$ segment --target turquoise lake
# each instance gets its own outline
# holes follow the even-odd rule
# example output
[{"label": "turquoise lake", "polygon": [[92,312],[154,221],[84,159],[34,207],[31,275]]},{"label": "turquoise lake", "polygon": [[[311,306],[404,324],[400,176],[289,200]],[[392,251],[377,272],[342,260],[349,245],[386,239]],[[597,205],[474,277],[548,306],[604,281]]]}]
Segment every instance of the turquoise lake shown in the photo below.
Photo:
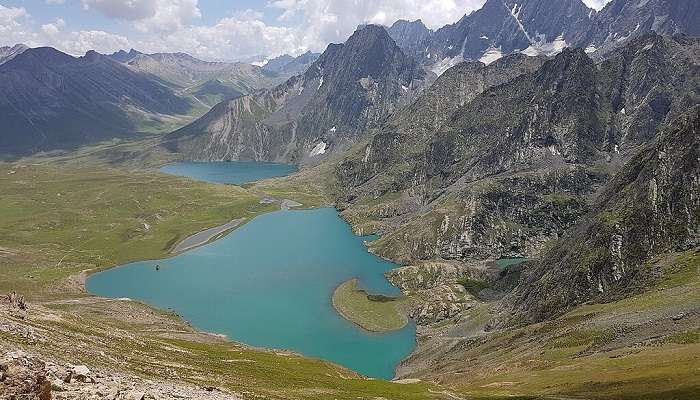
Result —
[{"label": "turquoise lake", "polygon": [[239,185],[245,183],[268,178],[285,176],[297,171],[296,165],[286,164],[255,162],[243,162],[239,161],[231,162],[179,162],[167,165],[159,169],[163,172],[174,175],[188,177],[199,180],[216,183],[227,184],[235,184]]},{"label": "turquoise lake", "polygon": [[[309,356],[331,361],[372,377],[391,379],[398,362],[412,352],[415,346],[415,327],[413,323],[398,331],[382,334],[367,332],[341,317],[332,307],[331,296],[336,286],[351,278],[358,278],[363,288],[374,293],[391,295],[400,293],[382,275],[396,266],[369,253],[363,242],[369,238],[355,236],[333,208],[312,209],[314,210],[282,211],[261,215],[219,240],[165,260],[136,262],[93,275],[87,280],[87,289],[97,295],[116,298],[125,297],[139,300],[163,309],[172,309],[199,329],[227,335],[231,339],[255,346],[291,350]],[[241,176],[242,171],[220,171],[240,168],[240,163],[211,163],[214,179],[224,176]],[[178,175],[194,176],[205,170],[200,163],[177,166]],[[194,173],[189,175],[187,165],[194,165]],[[197,179],[208,180],[206,175],[197,175]],[[159,271],[154,270],[155,263],[160,265]]]}]

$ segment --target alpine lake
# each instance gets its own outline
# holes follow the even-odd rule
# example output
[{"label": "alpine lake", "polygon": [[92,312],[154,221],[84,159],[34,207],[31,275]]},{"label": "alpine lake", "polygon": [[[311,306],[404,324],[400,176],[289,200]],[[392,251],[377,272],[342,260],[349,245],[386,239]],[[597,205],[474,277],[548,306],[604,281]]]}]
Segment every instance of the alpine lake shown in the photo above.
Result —
[{"label": "alpine lake", "polygon": [[[334,289],[345,281],[357,277],[361,288],[373,294],[397,295],[401,292],[384,278],[384,273],[397,265],[370,254],[364,243],[374,237],[360,237],[353,234],[348,224],[331,207],[305,210],[283,210],[260,215],[220,239],[166,259],[134,262],[92,275],[87,282],[87,289],[95,295],[138,300],[158,308],[173,310],[200,330],[225,335],[230,339],[256,347],[287,350],[336,363],[370,377],[386,379],[393,378],[397,364],[412,352],[415,346],[415,325],[411,322],[402,329],[387,333],[368,332],[340,316],[333,307],[331,299]],[[162,167],[162,172],[220,184],[242,184],[266,178],[288,175],[297,169],[292,165],[250,162],[183,162]]]}]

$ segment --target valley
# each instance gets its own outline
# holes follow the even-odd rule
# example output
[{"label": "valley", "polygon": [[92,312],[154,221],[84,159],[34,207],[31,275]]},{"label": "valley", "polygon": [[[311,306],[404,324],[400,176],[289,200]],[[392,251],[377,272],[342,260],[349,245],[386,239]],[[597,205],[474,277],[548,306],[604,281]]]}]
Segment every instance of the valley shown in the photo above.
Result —
[{"label": "valley", "polygon": [[52,398],[167,399],[694,399],[700,390],[700,45],[696,26],[700,15],[692,0],[610,0],[594,10],[582,1],[484,0],[483,5],[441,27],[419,20],[361,24],[340,43],[324,42],[324,51],[300,46],[290,55],[251,57],[248,62],[204,61],[181,52],[91,51],[78,58],[50,47],[10,46],[0,48],[0,378],[0,395]]}]

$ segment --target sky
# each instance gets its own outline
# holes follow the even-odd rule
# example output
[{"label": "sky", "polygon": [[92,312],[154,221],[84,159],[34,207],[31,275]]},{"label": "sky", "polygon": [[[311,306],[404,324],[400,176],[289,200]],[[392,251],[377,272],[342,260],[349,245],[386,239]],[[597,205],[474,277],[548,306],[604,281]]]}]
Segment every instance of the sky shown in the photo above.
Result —
[{"label": "sky", "polygon": [[[146,52],[185,52],[206,60],[243,60],[261,56],[273,57],[282,54],[298,55],[308,50],[320,52],[330,43],[344,42],[360,23],[372,23],[390,25],[398,19],[422,19],[427,26],[434,29],[457,21],[463,16],[481,7],[486,0],[196,0],[0,0],[0,46],[24,43],[32,47],[51,46],[74,55],[82,55],[89,49],[104,53],[133,48]],[[582,0],[591,7],[599,9],[610,0]]]}]

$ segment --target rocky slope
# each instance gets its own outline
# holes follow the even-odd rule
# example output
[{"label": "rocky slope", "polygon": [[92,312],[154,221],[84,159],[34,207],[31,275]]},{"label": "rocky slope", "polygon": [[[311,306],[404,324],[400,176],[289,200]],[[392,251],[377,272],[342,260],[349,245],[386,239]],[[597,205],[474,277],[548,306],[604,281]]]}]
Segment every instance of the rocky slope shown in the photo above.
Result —
[{"label": "rocky slope", "polygon": [[671,123],[659,136],[655,143],[648,146],[633,157],[611,181],[597,199],[589,215],[545,254],[540,261],[525,270],[521,282],[504,300],[509,323],[530,323],[553,317],[579,304],[589,301],[611,301],[639,290],[663,274],[646,264],[653,258],[671,251],[684,251],[700,245],[700,125],[700,105]]},{"label": "rocky slope", "polygon": [[84,365],[63,365],[47,362],[33,354],[18,350],[3,349],[0,353],[0,371],[2,375],[0,382],[0,394],[10,399],[47,400],[53,399],[64,400],[79,400],[95,398],[117,400],[173,399],[178,398],[197,399],[236,400],[242,397],[222,392],[211,387],[207,388],[175,382],[161,382],[105,371],[92,371]]},{"label": "rocky slope", "polygon": [[3,134],[0,138],[0,153],[5,154],[27,154],[39,151],[72,147],[113,137],[130,135],[137,131],[139,123],[145,121],[164,121],[175,115],[187,113],[191,107],[187,101],[179,97],[168,88],[96,52],[89,52],[83,57],[75,58],[52,48],[45,47],[25,50],[0,66],[0,117],[3,122]]},{"label": "rocky slope", "polygon": [[700,11],[695,1],[691,0],[614,0],[592,18],[592,26],[582,41],[575,43],[580,46],[589,46],[589,49],[607,50],[652,31],[662,35],[686,34],[693,36],[700,34]]},{"label": "rocky slope", "polygon": [[195,159],[239,159],[301,161],[317,158],[324,154],[346,147],[416,93],[421,87],[425,74],[414,61],[400,50],[382,27],[370,25],[357,31],[343,44],[331,44],[304,74],[296,76],[274,88],[219,104],[200,119],[168,136],[165,140],[166,147]]},{"label": "rocky slope", "polygon": [[[439,258],[463,259],[535,254],[545,241],[561,232],[587,211],[587,199],[614,169],[641,144],[653,139],[657,128],[698,102],[697,39],[671,38],[649,35],[633,43],[598,66],[581,50],[567,50],[535,71],[487,90],[457,109],[422,106],[433,96],[441,98],[441,91],[459,93],[449,75],[438,81],[414,104],[426,113],[410,108],[390,121],[410,121],[400,130],[389,122],[383,126],[367,145],[338,166],[339,198],[349,209],[348,218],[368,218],[381,226],[400,226],[376,244],[394,249],[390,255],[402,260]],[[381,204],[383,208],[364,211],[369,198]],[[519,74],[511,70],[511,78]]]},{"label": "rocky slope", "polygon": [[0,47],[0,65],[8,61],[9,61],[29,48],[23,44],[16,44],[18,45]]},{"label": "rocky slope", "polygon": [[391,27],[387,28],[387,32],[401,49],[407,54],[420,59],[429,45],[433,32],[425,26],[421,20],[412,21],[398,20]]},{"label": "rocky slope", "polygon": [[261,67],[265,70],[288,77],[304,73],[308,69],[311,64],[317,60],[320,54],[308,51],[300,56],[295,57],[285,54],[270,60]]}]

